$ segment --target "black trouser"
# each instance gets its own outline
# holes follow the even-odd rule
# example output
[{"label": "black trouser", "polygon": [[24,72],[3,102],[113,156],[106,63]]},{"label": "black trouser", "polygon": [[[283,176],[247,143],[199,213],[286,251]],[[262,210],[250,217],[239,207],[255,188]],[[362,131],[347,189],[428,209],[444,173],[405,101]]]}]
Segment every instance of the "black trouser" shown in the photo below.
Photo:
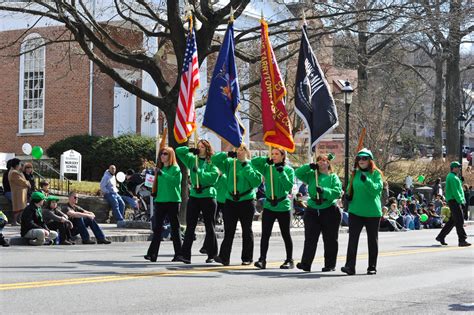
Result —
[{"label": "black trouser", "polygon": [[217,240],[215,232],[215,215],[217,204],[215,199],[211,198],[201,198],[189,197],[187,205],[186,221],[187,225],[183,245],[181,251],[183,257],[189,260],[191,259],[191,250],[195,235],[195,231],[199,216],[202,211],[206,232],[204,247],[207,251],[208,257],[213,258],[217,253]]},{"label": "black trouser", "polygon": [[262,216],[262,233],[260,247],[260,260],[266,260],[267,253],[269,245],[269,241],[272,231],[273,226],[276,219],[277,219],[280,227],[280,231],[284,241],[286,251],[287,259],[292,259],[293,247],[290,231],[290,220],[291,216],[290,211],[286,211],[282,212],[272,211],[268,209],[264,209]]},{"label": "black trouser", "polygon": [[462,242],[466,241],[467,237],[466,233],[463,226],[464,222],[463,213],[460,205],[454,200],[449,200],[448,203],[451,213],[450,219],[448,221],[444,226],[440,232],[437,238],[443,239],[444,240],[446,236],[450,233],[455,225],[458,237],[458,242]]},{"label": "black trouser", "polygon": [[181,254],[181,247],[180,226],[178,217],[179,211],[180,203],[176,202],[160,202],[154,204],[154,212],[152,225],[153,231],[153,236],[152,241],[148,249],[147,256],[157,256],[158,254],[161,241],[161,236],[163,228],[163,223],[166,216],[167,216],[170,222],[171,229],[171,233],[173,244],[174,249],[175,257]]},{"label": "black trouser", "polygon": [[65,222],[61,222],[53,221],[49,223],[47,223],[47,227],[51,230],[58,231],[59,233],[60,242],[62,243],[65,241],[71,240],[72,239],[72,235],[71,231],[68,227],[68,226]]},{"label": "black trouser", "polygon": [[324,267],[335,269],[338,251],[338,245],[339,227],[342,219],[342,215],[338,207],[332,206],[319,210],[309,208],[304,211],[304,219],[305,235],[304,248],[301,262],[309,266],[312,264],[316,251],[320,233],[322,234],[324,246]]},{"label": "black trouser", "polygon": [[360,234],[364,225],[367,233],[369,258],[368,261],[369,262],[368,269],[376,269],[378,253],[378,234],[380,219],[380,217],[363,217],[355,215],[356,214],[349,213],[349,240],[347,252],[346,262],[345,266],[351,268],[355,270],[357,252]]},{"label": "black trouser", "polygon": [[462,206],[463,218],[466,222],[468,219],[468,214],[469,202],[469,198],[466,198],[464,206]]},{"label": "black trouser", "polygon": [[233,241],[238,220],[240,220],[242,229],[242,237],[243,245],[241,257],[242,261],[253,261],[253,255],[254,243],[252,227],[253,218],[255,211],[255,200],[247,200],[235,202],[233,201],[227,200],[225,204],[223,215],[224,223],[224,238],[221,246],[219,255],[223,262],[229,262]]}]

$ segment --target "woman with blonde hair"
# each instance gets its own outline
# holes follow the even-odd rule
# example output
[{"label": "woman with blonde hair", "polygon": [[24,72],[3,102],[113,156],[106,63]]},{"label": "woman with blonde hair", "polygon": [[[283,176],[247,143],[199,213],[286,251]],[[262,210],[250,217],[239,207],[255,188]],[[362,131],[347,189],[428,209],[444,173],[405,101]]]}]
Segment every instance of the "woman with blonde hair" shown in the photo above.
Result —
[{"label": "woman with blonde hair", "polygon": [[308,206],[304,213],[305,241],[301,262],[297,264],[297,268],[309,272],[314,259],[320,234],[322,234],[324,246],[324,263],[323,272],[335,271],[338,249],[338,242],[339,228],[341,221],[342,215],[337,203],[342,193],[342,185],[338,176],[332,172],[331,162],[333,154],[317,156],[316,163],[305,164],[296,170],[296,177],[308,185],[308,194],[309,192]]},{"label": "woman with blonde hair", "polygon": [[21,213],[23,209],[27,207],[27,193],[29,188],[31,188],[30,182],[27,180],[21,170],[20,160],[16,158],[12,159],[10,164],[11,168],[8,174],[8,179],[10,184],[12,197],[12,204],[13,216],[12,225],[19,225],[17,221],[18,217]]},{"label": "woman with blonde hair", "polygon": [[364,226],[366,228],[368,243],[368,263],[367,274],[371,275],[375,275],[377,271],[376,269],[378,253],[378,233],[380,221],[382,214],[381,198],[383,186],[383,174],[377,167],[373,160],[373,153],[369,150],[365,148],[358,152],[356,157],[354,169],[350,177],[347,197],[349,202],[348,210],[349,214],[349,241],[347,251],[345,266],[341,268],[341,271],[349,275],[355,275],[356,258],[360,234]]},{"label": "woman with blonde hair", "polygon": [[294,183],[294,169],[286,164],[286,151],[280,148],[273,148],[271,151],[271,158],[263,157],[256,157],[252,159],[252,166],[264,176],[265,188],[265,199],[263,207],[262,220],[262,234],[260,248],[260,258],[254,265],[260,269],[266,269],[266,258],[269,245],[269,241],[275,220],[278,220],[281,234],[285,243],[286,255],[286,259],[280,267],[282,269],[294,269],[293,255],[293,245],[290,232],[291,210],[291,202],[289,197]]},{"label": "woman with blonde hair", "polygon": [[153,231],[153,237],[147,253],[144,258],[152,262],[156,262],[161,241],[161,235],[163,227],[163,222],[166,216],[170,221],[172,238],[174,250],[174,257],[172,261],[178,261],[181,254],[181,247],[180,226],[178,217],[181,200],[181,184],[182,174],[177,162],[174,150],[170,147],[163,147],[159,151],[154,183],[152,190],[152,196],[154,196],[154,212],[152,225]]},{"label": "woman with blonde hair", "polygon": [[206,235],[203,248],[205,249],[208,256],[205,263],[210,263],[214,262],[214,258],[217,254],[217,240],[215,232],[215,216],[217,205],[216,199],[217,193],[215,186],[219,176],[218,168],[211,162],[211,158],[214,153],[212,146],[207,140],[201,139],[198,143],[196,148],[190,148],[186,146],[178,147],[176,151],[177,156],[190,172],[191,185],[189,197],[187,204],[186,221],[186,232],[181,250],[182,262],[189,264],[191,263],[191,251],[199,215],[202,213],[205,225]]},{"label": "woman with blonde hair", "polygon": [[[259,172],[255,170],[250,160],[250,152],[244,144],[235,151],[216,153],[211,159],[214,164],[227,176],[227,185],[226,200],[223,213],[224,225],[224,239],[221,245],[219,255],[215,257],[215,261],[226,265],[230,265],[230,256],[237,223],[240,219],[242,230],[242,237],[243,245],[241,258],[242,260],[242,265],[250,265],[253,261],[253,252],[254,244],[252,226],[253,218],[255,211],[255,204],[256,190],[262,181],[262,177]],[[235,182],[234,179],[234,162],[235,164]]]}]

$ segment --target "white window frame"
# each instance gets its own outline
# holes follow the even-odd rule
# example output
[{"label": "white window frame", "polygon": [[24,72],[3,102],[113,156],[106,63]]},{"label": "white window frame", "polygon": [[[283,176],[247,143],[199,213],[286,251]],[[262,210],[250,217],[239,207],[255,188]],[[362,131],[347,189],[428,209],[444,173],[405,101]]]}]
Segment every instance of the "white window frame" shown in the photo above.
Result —
[{"label": "white window frame", "polygon": [[39,45],[44,45],[44,40],[38,33],[34,33],[28,35],[23,41],[20,50],[20,67],[19,90],[19,134],[40,134],[44,133],[45,113],[45,84],[46,80],[45,69],[46,47],[42,46],[38,49],[41,49],[40,55],[41,53],[42,64],[39,66],[42,68],[43,76],[42,89],[43,91],[42,96],[40,99],[42,103],[42,109],[41,116],[42,121],[41,128],[24,128],[24,111],[23,106],[25,99],[25,87],[24,83],[25,77],[25,54],[28,54],[28,52],[24,53],[25,52],[28,41],[35,40],[39,41]]}]

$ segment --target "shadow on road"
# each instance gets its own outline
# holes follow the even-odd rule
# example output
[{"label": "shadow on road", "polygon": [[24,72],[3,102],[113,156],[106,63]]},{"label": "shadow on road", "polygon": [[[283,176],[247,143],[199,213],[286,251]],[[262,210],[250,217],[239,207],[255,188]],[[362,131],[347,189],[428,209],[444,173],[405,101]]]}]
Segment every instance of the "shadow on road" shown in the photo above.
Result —
[{"label": "shadow on road", "polygon": [[450,304],[449,306],[449,310],[452,311],[474,311],[474,303],[467,303],[465,304]]}]

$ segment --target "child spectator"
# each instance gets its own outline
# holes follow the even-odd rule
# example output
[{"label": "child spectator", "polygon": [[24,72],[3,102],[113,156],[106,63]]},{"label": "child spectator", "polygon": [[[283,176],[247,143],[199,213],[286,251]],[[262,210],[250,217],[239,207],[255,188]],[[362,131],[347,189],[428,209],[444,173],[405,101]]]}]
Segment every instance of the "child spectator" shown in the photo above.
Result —
[{"label": "child spectator", "polygon": [[443,223],[447,223],[449,221],[451,214],[450,208],[449,207],[446,202],[443,202],[443,205],[441,209],[441,216]]},{"label": "child spectator", "polygon": [[21,236],[28,239],[30,245],[40,246],[41,245],[51,245],[57,237],[58,235],[55,231],[51,231],[47,226],[44,221],[41,207],[42,208],[44,201],[47,198],[40,192],[33,192],[31,196],[31,202],[23,211],[21,219]]}]

